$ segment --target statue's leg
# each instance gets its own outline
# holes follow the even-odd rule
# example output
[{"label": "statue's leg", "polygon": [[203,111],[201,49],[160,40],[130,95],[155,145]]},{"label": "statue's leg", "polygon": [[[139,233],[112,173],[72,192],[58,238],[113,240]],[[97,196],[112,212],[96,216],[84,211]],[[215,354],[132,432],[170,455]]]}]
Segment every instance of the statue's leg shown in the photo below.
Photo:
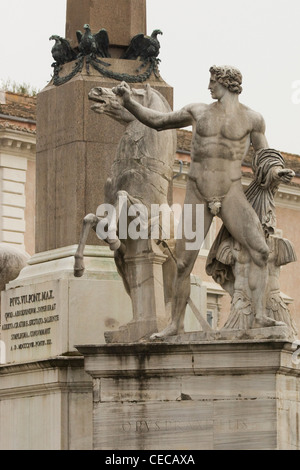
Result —
[{"label": "statue's leg", "polygon": [[74,277],[80,277],[83,275],[85,267],[84,264],[84,259],[83,254],[87,239],[89,232],[91,228],[95,228],[100,219],[93,214],[89,214],[84,217],[82,229],[79,243],[75,254],[74,273]]},{"label": "statue's leg", "polygon": [[251,259],[248,279],[248,283],[252,296],[252,302],[254,313],[254,322],[253,326],[275,326],[283,324],[267,317],[265,305],[268,280],[268,264],[269,249],[263,231],[262,226],[256,213],[246,198],[239,182],[233,184],[231,189],[224,199],[221,208],[220,215],[226,227],[234,239],[244,246],[250,255]]},{"label": "statue's leg", "polygon": [[166,313],[169,322],[170,318],[171,320],[172,309],[173,289],[173,285],[176,274],[177,269],[176,260],[174,254],[170,254],[166,249],[164,252],[168,257],[162,266],[163,273],[164,293]]},{"label": "statue's leg", "polygon": [[194,181],[189,180],[187,185],[186,196],[184,206],[182,213],[182,218],[183,222],[189,209],[188,205],[192,210],[191,226],[194,233],[197,229],[196,208],[197,204],[204,206],[204,217],[201,221],[203,234],[204,236],[199,243],[199,248],[195,249],[188,249],[188,244],[192,242],[187,238],[184,229],[181,238],[177,238],[176,243],[175,256],[177,260],[177,273],[175,277],[173,288],[174,295],[172,305],[172,316],[171,323],[162,331],[153,335],[151,339],[161,338],[177,334],[182,329],[185,311],[190,293],[190,276],[199,252],[200,247],[210,227],[213,217],[209,211],[205,201],[200,199],[199,191],[196,189]]}]

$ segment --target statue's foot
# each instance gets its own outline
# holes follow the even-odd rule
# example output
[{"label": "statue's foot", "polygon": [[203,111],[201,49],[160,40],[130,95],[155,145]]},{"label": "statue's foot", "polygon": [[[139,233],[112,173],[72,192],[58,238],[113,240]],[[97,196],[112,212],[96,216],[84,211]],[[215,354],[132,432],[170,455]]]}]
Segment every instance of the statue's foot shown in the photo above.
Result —
[{"label": "statue's foot", "polygon": [[74,271],[74,276],[77,277],[82,277],[84,273],[85,269],[84,262],[83,263],[83,258],[75,256]]},{"label": "statue's foot", "polygon": [[172,323],[165,328],[165,329],[160,332],[155,333],[150,336],[150,340],[153,340],[163,338],[170,336],[176,335],[178,332],[178,327]]},{"label": "statue's foot", "polygon": [[259,317],[255,317],[252,327],[255,328],[260,328],[276,326],[286,326],[285,322],[277,321],[267,316],[261,316]]}]

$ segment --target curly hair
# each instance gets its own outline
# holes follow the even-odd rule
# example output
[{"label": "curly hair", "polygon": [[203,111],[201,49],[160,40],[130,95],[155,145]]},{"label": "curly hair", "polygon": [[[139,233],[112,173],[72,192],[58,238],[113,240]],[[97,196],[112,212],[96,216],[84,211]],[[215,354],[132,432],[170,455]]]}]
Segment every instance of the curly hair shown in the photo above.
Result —
[{"label": "curly hair", "polygon": [[241,72],[237,69],[231,66],[212,66],[209,70],[211,74],[215,75],[218,82],[228,89],[231,92],[239,94],[242,92],[242,76]]}]

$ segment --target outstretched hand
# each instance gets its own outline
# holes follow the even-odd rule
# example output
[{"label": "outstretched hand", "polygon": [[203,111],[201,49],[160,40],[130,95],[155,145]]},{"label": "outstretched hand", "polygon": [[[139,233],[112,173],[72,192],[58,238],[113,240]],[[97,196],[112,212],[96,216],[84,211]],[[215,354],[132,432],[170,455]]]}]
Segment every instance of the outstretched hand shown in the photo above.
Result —
[{"label": "outstretched hand", "polygon": [[274,179],[278,180],[278,182],[287,184],[291,182],[292,178],[295,176],[295,172],[293,170],[289,169],[275,168],[275,172]]},{"label": "outstretched hand", "polygon": [[122,83],[116,87],[115,86],[112,90],[115,94],[117,96],[121,98],[123,103],[121,104],[124,104],[131,99],[132,93],[132,92],[128,84],[124,81]]}]

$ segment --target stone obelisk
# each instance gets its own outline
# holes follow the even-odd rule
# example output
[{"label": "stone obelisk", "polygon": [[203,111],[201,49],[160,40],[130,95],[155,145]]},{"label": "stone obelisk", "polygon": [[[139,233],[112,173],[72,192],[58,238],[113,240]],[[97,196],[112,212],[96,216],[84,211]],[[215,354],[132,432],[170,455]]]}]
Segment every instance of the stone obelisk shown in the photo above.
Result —
[{"label": "stone obelisk", "polygon": [[98,1],[82,0],[68,0],[67,5],[66,36],[74,45],[77,42],[76,31],[82,29],[84,22],[90,25],[91,30],[95,32],[103,27],[109,32],[110,46],[110,52],[112,56],[118,58],[121,51],[127,47],[133,37],[137,34],[142,33],[146,34],[146,0],[102,0]]}]

